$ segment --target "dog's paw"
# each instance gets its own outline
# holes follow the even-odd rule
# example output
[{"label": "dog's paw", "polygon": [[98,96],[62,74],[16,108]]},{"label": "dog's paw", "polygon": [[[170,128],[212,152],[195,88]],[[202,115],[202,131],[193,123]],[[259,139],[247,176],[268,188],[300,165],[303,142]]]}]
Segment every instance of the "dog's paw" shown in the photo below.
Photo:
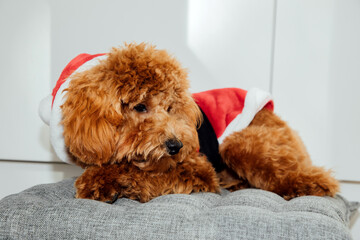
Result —
[{"label": "dog's paw", "polygon": [[284,199],[288,200],[296,197],[305,196],[327,196],[334,197],[339,190],[339,182],[331,176],[331,171],[325,171],[321,168],[313,168],[313,170],[317,174],[303,174],[293,181],[297,181],[296,182],[293,187],[290,187],[288,192],[283,195]]},{"label": "dog's paw", "polygon": [[219,180],[214,169],[212,168],[211,163],[210,163],[205,159],[198,159],[198,160],[197,164],[189,165],[182,179],[188,179],[187,184],[190,184],[192,188],[192,192],[210,192],[219,193],[220,191],[220,187]]},{"label": "dog's paw", "polygon": [[112,200],[104,201],[109,204],[113,204],[118,198],[119,197],[119,193],[116,193],[112,198]]},{"label": "dog's paw", "polygon": [[289,200],[296,197],[307,196],[327,196],[334,197],[337,191],[337,188],[331,187],[324,187],[316,185],[317,186],[304,186],[304,188],[296,189],[298,190],[290,192],[285,195],[283,195],[283,197],[285,200]]},{"label": "dog's paw", "polygon": [[207,182],[203,182],[205,183],[201,183],[193,186],[193,191],[191,192],[207,192],[218,193],[220,192],[220,188],[219,185],[215,184],[210,184]]},{"label": "dog's paw", "polygon": [[101,201],[108,203],[113,203],[119,198],[118,185],[115,179],[111,178],[109,174],[104,174],[104,169],[100,167],[90,167],[85,170],[85,172],[76,180],[75,185],[76,189],[76,193],[75,198],[90,199]]},{"label": "dog's paw", "polygon": [[238,190],[252,187],[247,180],[243,178],[238,176],[235,172],[228,168],[225,168],[224,170],[216,174],[219,180],[220,186],[222,188],[224,188],[232,192]]},{"label": "dog's paw", "polygon": [[91,199],[101,201],[112,204],[113,203],[118,199],[119,195],[119,194],[114,187],[110,186],[106,186],[102,185],[103,186],[97,186],[97,184],[84,184],[77,181],[75,185],[77,189],[75,197],[77,198],[86,199]]}]

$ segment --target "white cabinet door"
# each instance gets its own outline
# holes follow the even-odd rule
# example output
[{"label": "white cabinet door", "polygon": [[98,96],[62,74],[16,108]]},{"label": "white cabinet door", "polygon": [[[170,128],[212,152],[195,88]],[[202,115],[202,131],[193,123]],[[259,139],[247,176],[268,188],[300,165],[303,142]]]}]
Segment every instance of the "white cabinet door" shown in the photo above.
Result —
[{"label": "white cabinet door", "polygon": [[119,46],[125,42],[149,42],[174,54],[188,69],[193,91],[199,91],[217,87],[237,86],[244,88],[257,87],[269,89],[274,1],[244,0],[211,1],[157,0],[151,1],[142,0],[127,1],[109,0],[105,1],[91,0],[84,1],[62,0],[21,0],[13,1],[0,1],[0,29],[1,33],[0,44],[1,53],[0,58],[1,83],[0,94],[1,119],[0,130],[0,159],[7,159],[41,161],[57,161],[49,145],[48,129],[41,121],[37,114],[38,102],[50,92],[62,70],[70,60],[80,53],[97,53],[109,51],[112,46]]},{"label": "white cabinet door", "polygon": [[56,160],[51,150],[48,138],[48,128],[43,123],[38,115],[38,105],[40,101],[50,90],[50,46],[51,42],[50,35],[50,9],[47,0],[21,1],[9,1],[0,1],[0,74],[1,72],[0,80],[1,84],[0,89],[0,159],[48,161]]},{"label": "white cabinet door", "polygon": [[276,111],[296,129],[302,137],[313,159],[316,164],[334,168],[337,177],[344,180],[360,180],[360,124],[360,93],[360,2],[356,0],[337,1],[322,0],[318,1],[306,0],[289,1],[285,0],[278,0],[277,6],[273,93],[275,100]]},{"label": "white cabinet door", "polygon": [[203,69],[193,66],[189,66],[190,71],[195,73],[193,78],[196,89],[209,89],[213,88],[236,87],[247,89],[254,87],[260,88],[266,90],[270,90],[270,84],[274,14],[274,1],[242,0],[211,1],[205,0],[188,1],[188,18],[187,41],[188,46],[192,54],[191,58],[195,58],[200,62]]},{"label": "white cabinet door", "polygon": [[118,1],[114,0],[104,1],[90,0],[85,2],[69,0],[51,0],[52,25],[52,78],[54,82],[63,68],[71,58],[82,52],[96,53],[109,51],[112,46],[119,46],[125,42],[149,42],[167,50],[175,55],[189,71],[193,91],[198,91],[222,87],[236,86],[244,88],[257,87],[269,89],[269,85],[274,1],[245,0],[207,1],[209,0],[189,1],[178,0],[174,1],[163,0],[145,1]]}]

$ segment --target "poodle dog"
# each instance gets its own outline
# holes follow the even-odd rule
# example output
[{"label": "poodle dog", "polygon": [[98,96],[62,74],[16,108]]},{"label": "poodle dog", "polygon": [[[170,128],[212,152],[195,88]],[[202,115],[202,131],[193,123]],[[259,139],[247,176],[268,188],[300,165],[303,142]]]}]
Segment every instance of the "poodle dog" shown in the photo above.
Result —
[{"label": "poodle dog", "polygon": [[132,43],[120,48],[113,48],[110,53],[94,55],[82,54],[70,62],[62,73],[50,99],[52,109],[50,115],[41,117],[50,123],[51,141],[57,154],[64,161],[74,163],[86,169],[75,183],[77,198],[93,199],[111,203],[121,196],[145,202],[161,195],[177,193],[187,194],[201,191],[218,193],[222,187],[232,191],[252,187],[271,191],[287,199],[305,195],[334,196],[339,188],[338,182],[331,176],[331,172],[312,165],[310,158],[300,138],[272,111],[273,107],[271,98],[259,90],[224,89],[214,90],[192,95],[189,91],[189,83],[186,70],[182,68],[178,61],[163,50],[159,50],[150,45]]}]

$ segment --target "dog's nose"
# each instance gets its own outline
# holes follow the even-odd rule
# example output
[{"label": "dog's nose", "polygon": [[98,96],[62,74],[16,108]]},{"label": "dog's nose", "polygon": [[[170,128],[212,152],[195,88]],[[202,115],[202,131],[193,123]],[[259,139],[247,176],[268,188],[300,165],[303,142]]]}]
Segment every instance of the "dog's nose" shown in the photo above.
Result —
[{"label": "dog's nose", "polygon": [[174,155],[178,153],[183,146],[182,142],[180,140],[176,139],[170,139],[166,141],[165,144],[167,148],[167,150],[170,155]]}]

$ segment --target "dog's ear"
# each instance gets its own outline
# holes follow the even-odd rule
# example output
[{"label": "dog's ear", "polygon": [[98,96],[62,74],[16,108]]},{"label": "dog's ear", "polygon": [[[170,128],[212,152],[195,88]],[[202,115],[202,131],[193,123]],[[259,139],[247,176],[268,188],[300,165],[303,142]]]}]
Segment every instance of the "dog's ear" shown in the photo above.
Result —
[{"label": "dog's ear", "polygon": [[118,138],[117,129],[122,122],[121,105],[120,101],[116,97],[116,93],[113,87],[107,84],[102,75],[95,71],[96,75],[93,71],[88,70],[73,77],[66,91],[66,102],[61,106],[63,117],[62,123],[64,128],[64,140],[69,152],[79,161],[86,165],[100,165],[108,163],[114,154]]},{"label": "dog's ear", "polygon": [[186,115],[190,117],[192,122],[198,127],[200,127],[202,123],[203,119],[203,116],[201,111],[199,107],[196,103],[194,99],[191,97],[190,96],[187,102],[185,110],[186,110]]},{"label": "dog's ear", "polygon": [[193,107],[196,108],[194,111],[196,126],[199,128],[201,125],[203,121],[203,115],[199,107],[195,102],[194,100],[194,102],[195,106]]}]

